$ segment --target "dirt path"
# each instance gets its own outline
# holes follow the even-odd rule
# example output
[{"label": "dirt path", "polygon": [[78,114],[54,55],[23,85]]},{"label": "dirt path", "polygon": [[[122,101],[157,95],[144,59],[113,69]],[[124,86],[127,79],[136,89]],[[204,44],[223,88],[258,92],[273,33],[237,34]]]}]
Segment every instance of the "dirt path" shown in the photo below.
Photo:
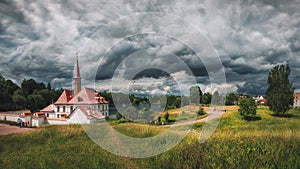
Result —
[{"label": "dirt path", "polygon": [[222,116],[225,112],[221,112],[215,111],[217,112],[208,112],[208,116],[204,118],[201,119],[188,121],[180,123],[180,122],[174,124],[168,125],[161,126],[164,127],[178,126],[182,126],[192,124],[199,122],[206,122],[213,119],[217,118],[221,118]]},{"label": "dirt path", "polygon": [[14,133],[22,133],[30,131],[31,131],[35,130],[31,128],[20,128],[17,126],[13,126],[5,124],[1,124],[0,122],[0,135],[6,135]]}]

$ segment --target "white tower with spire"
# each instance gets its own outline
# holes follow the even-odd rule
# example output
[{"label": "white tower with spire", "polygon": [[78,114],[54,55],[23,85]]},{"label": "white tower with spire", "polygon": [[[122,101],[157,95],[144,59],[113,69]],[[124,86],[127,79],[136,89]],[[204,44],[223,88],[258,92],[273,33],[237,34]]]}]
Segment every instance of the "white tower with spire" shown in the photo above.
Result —
[{"label": "white tower with spire", "polygon": [[73,84],[74,89],[73,94],[74,96],[81,91],[81,80],[79,67],[78,58],[78,52],[76,55],[76,62],[74,71]]}]

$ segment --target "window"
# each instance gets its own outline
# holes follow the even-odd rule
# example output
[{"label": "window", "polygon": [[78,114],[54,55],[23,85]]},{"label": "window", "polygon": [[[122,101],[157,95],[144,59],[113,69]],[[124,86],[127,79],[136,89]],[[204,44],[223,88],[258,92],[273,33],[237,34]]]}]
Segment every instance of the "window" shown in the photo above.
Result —
[{"label": "window", "polygon": [[65,106],[63,106],[63,112],[65,112]]},{"label": "window", "polygon": [[73,106],[70,106],[70,112],[74,111],[73,110]]},{"label": "window", "polygon": [[61,115],[57,114],[57,118],[60,118],[60,116]]},{"label": "window", "polygon": [[47,112],[46,116],[49,117],[49,114]]},{"label": "window", "polygon": [[82,102],[83,100],[83,98],[79,97],[77,98],[78,102]]},{"label": "window", "polygon": [[57,108],[57,112],[59,112],[60,107],[58,105]]}]

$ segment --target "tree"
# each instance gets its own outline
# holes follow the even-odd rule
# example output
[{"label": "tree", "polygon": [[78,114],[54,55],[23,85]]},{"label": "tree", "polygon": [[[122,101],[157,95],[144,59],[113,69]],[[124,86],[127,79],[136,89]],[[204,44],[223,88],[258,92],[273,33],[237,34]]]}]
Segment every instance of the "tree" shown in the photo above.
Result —
[{"label": "tree", "polygon": [[256,112],[257,106],[255,100],[252,98],[244,98],[240,100],[239,106],[239,110],[238,110],[240,115],[243,116],[244,119],[248,119],[252,117],[255,117],[256,116]]},{"label": "tree", "polygon": [[[14,83],[13,84],[10,80],[6,80],[0,73],[0,111],[3,111],[10,110],[14,109],[14,102],[11,94],[9,94],[15,92],[12,90],[11,89],[15,88]],[[14,86],[9,86],[11,84]]]},{"label": "tree", "polygon": [[211,103],[212,95],[209,93],[204,93],[202,97],[202,102],[205,104],[210,104]]},{"label": "tree", "polygon": [[190,103],[193,104],[200,104],[202,101],[201,102],[202,92],[199,86],[192,86],[190,89]]},{"label": "tree", "polygon": [[122,118],[122,116],[118,111],[116,114],[116,119],[118,120]]},{"label": "tree", "polygon": [[49,82],[47,85],[47,89],[50,90],[52,89],[51,84]]},{"label": "tree", "polygon": [[45,108],[45,102],[43,96],[39,95],[36,95],[32,94],[34,95],[29,95],[28,98],[28,105],[31,112],[35,112],[43,108],[44,106]]},{"label": "tree", "polygon": [[168,123],[169,121],[169,113],[167,111],[164,116],[165,121]]},{"label": "tree", "polygon": [[205,112],[203,108],[201,106],[197,112],[197,115],[200,116],[205,114]]},{"label": "tree", "polygon": [[225,106],[226,105],[234,105],[238,102],[239,98],[239,95],[238,94],[230,93],[230,94],[226,96]]},{"label": "tree", "polygon": [[159,116],[157,121],[158,121],[159,124],[161,121],[161,116]]},{"label": "tree", "polygon": [[215,91],[212,96],[212,98],[211,102],[214,104],[219,105],[223,105],[224,103],[224,98],[220,95],[218,91]]},{"label": "tree", "polygon": [[13,95],[15,90],[19,89],[19,86],[10,80],[6,80],[3,82],[3,86],[2,86],[4,90],[8,92],[8,94]]},{"label": "tree", "polygon": [[0,111],[5,111],[14,109],[14,103],[13,99],[11,95],[9,95],[7,91],[4,91],[0,90]]},{"label": "tree", "polygon": [[288,65],[278,65],[274,67],[273,67],[271,71],[269,73],[268,79],[268,83],[269,87],[268,87],[266,95],[267,101],[267,106],[268,104],[270,110],[274,112],[276,115],[285,114],[289,109],[290,105],[294,104],[293,103],[293,96],[294,90],[292,86],[292,83],[289,81],[290,69]]},{"label": "tree", "polygon": [[22,109],[26,108],[26,104],[27,102],[25,97],[20,95],[14,95],[13,98],[14,102],[16,106],[16,109]]}]

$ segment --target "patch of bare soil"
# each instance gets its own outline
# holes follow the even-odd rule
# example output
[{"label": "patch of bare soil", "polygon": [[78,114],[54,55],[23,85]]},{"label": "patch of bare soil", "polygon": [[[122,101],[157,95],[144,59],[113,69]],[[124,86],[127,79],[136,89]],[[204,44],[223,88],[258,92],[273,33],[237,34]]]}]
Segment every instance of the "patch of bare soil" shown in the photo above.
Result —
[{"label": "patch of bare soil", "polygon": [[35,130],[31,128],[20,128],[17,126],[13,126],[5,124],[1,124],[0,122],[0,135],[6,135],[14,133],[22,133],[27,132]]}]

